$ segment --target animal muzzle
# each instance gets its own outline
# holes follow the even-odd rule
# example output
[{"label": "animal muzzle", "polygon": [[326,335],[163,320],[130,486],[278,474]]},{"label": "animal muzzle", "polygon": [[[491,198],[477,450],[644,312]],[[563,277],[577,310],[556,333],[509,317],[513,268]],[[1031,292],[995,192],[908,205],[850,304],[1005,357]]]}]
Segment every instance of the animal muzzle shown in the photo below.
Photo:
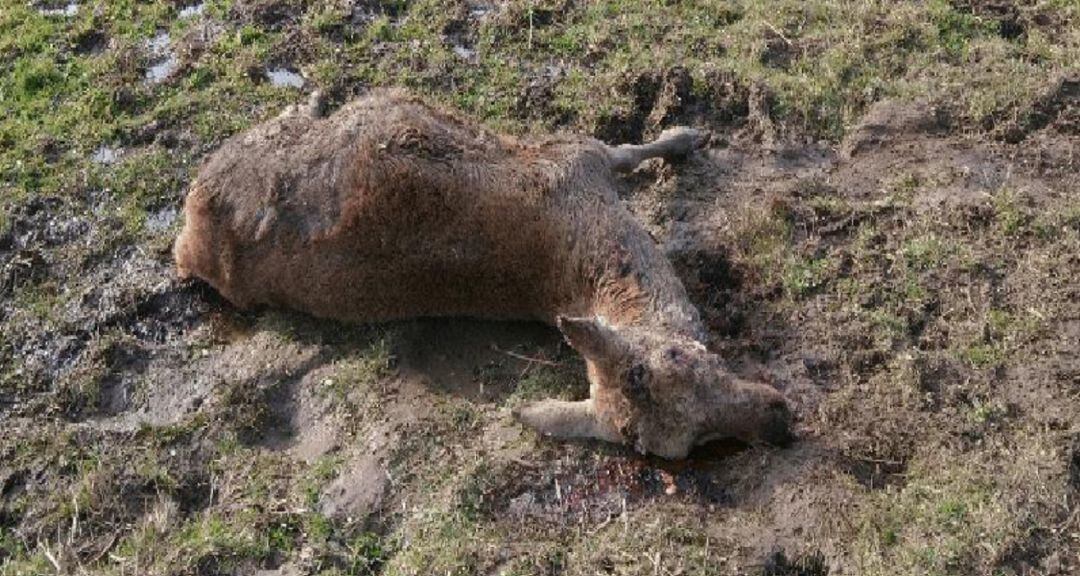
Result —
[{"label": "animal muzzle", "polygon": [[784,396],[772,387],[761,383],[749,381],[737,381],[734,394],[736,400],[721,407],[725,414],[718,414],[716,420],[722,427],[727,426],[730,435],[751,443],[759,442],[775,446],[787,446],[796,438],[793,432],[794,417]]},{"label": "animal muzzle", "polygon": [[759,420],[759,424],[757,432],[757,440],[775,446],[783,447],[791,444],[796,439],[793,430],[793,416],[786,402],[782,399],[778,399],[769,402],[764,408]]}]

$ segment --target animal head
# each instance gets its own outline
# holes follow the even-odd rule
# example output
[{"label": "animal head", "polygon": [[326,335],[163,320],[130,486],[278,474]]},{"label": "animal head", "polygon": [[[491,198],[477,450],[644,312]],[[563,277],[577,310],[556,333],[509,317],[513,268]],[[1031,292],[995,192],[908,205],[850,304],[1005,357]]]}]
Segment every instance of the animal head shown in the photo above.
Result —
[{"label": "animal head", "polygon": [[792,417],[783,396],[769,385],[739,379],[726,369],[721,358],[691,338],[662,335],[643,327],[614,328],[595,318],[560,318],[557,323],[566,340],[586,359],[592,395],[582,409],[571,415],[568,403],[540,402],[519,412],[519,418],[541,431],[559,437],[590,436],[634,445],[639,451],[669,458],[684,458],[693,446],[721,437],[735,437],[747,442],[781,445],[790,442]]}]

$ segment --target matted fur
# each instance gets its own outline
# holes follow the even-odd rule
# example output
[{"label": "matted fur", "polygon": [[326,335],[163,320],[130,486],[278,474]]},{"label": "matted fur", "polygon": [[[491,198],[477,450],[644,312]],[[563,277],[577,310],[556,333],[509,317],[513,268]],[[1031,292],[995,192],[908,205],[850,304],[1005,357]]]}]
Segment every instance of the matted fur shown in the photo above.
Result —
[{"label": "matted fur", "polygon": [[675,272],[646,232],[617,199],[614,174],[653,156],[673,157],[691,152],[698,134],[678,128],[649,145],[612,147],[590,138],[554,138],[532,143],[493,134],[398,91],[376,91],[323,118],[296,109],[229,140],[205,162],[190,190],[184,207],[185,225],[174,247],[179,275],[201,277],[237,306],[277,305],[342,320],[366,322],[428,316],[461,316],[532,319],[557,325],[587,362],[592,394],[588,401],[573,403],[546,401],[522,408],[518,418],[542,432],[559,437],[593,437],[635,444],[639,449],[669,457],[682,457],[695,443],[718,435],[777,441],[787,438],[790,416],[781,395],[766,385],[737,381],[700,342],[705,331]]}]

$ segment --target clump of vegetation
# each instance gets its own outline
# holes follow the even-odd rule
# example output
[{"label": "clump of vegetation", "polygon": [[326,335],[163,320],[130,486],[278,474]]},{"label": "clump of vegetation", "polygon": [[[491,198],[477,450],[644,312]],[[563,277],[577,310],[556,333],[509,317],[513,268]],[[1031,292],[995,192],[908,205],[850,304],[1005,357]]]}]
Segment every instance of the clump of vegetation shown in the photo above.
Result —
[{"label": "clump of vegetation", "polygon": [[334,374],[323,380],[324,390],[329,391],[340,402],[349,402],[353,399],[368,399],[360,402],[359,406],[371,408],[380,391],[373,388],[380,384],[392,371],[393,358],[392,347],[392,335],[375,338],[371,343],[340,361]]},{"label": "clump of vegetation", "polygon": [[[88,3],[7,2],[0,12],[0,419],[0,573],[242,573],[281,568],[320,574],[615,574],[820,573],[830,565],[865,574],[1015,573],[1076,567],[1074,462],[1075,255],[1080,251],[1080,205],[1069,196],[1072,155],[1035,146],[1037,138],[1069,138],[1075,131],[1075,77],[1080,56],[1080,6],[1063,0],[1011,5],[948,1],[842,4],[821,0],[512,2],[213,0],[199,3],[150,0]],[[719,218],[689,235],[725,246],[725,274],[702,269],[695,296],[715,329],[708,344],[725,353],[742,378],[774,372],[773,383],[798,399],[807,437],[786,451],[753,446],[717,461],[699,457],[678,474],[610,447],[556,444],[520,431],[508,415],[514,406],[540,398],[580,398],[588,387],[577,355],[474,375],[498,391],[491,403],[411,381],[397,368],[395,329],[348,328],[270,311],[227,311],[244,328],[221,338],[206,328],[225,307],[208,288],[175,283],[168,251],[181,199],[202,157],[229,137],[321,89],[334,106],[378,86],[404,87],[498,129],[522,135],[563,131],[636,142],[677,123],[712,129],[712,152],[724,152],[722,178],[707,180],[701,165],[641,172],[626,180],[634,187],[653,176],[668,180],[662,201],[675,214],[692,187],[693,209]],[[856,184],[800,155],[804,148],[828,156],[872,105],[885,99],[926,101],[935,111],[935,138],[1033,143],[1008,149],[1010,170],[1039,169],[1021,178],[993,173],[972,155],[939,172],[924,167],[941,148],[908,165],[878,164]],[[264,440],[286,426],[280,394],[310,382],[337,435],[309,459]],[[363,518],[327,513],[328,490],[363,456],[389,486]],[[208,392],[202,403],[150,406],[140,387],[129,410],[115,416],[98,409],[111,375],[158,391],[157,403],[190,390],[161,390],[162,365]],[[591,502],[561,481],[578,475],[579,485],[608,487],[607,519],[572,513]],[[723,485],[732,503],[702,504],[684,496],[705,480]],[[754,191],[729,211],[727,182],[751,179]],[[550,494],[561,515],[515,514]],[[316,350],[319,379],[305,360],[265,366],[301,350]],[[802,544],[778,553],[747,533]],[[138,293],[102,291],[143,273]],[[273,82],[269,70],[297,72],[300,86]],[[229,369],[227,361],[259,363],[250,374]],[[113,344],[123,345],[130,359],[113,363]]]},{"label": "clump of vegetation", "polygon": [[992,478],[976,466],[959,464],[947,465],[937,463],[928,469],[917,464],[908,469],[905,485],[898,489],[887,489],[876,496],[872,507],[867,509],[860,539],[862,571],[868,574],[909,573],[952,573],[971,565],[971,550],[977,547],[1002,551],[1011,533],[1021,528],[1014,524],[1003,497]]},{"label": "clump of vegetation", "polygon": [[588,385],[583,380],[579,365],[575,362],[570,362],[568,358],[565,364],[553,366],[531,366],[518,381],[514,391],[506,403],[516,405],[547,398],[553,398],[567,400],[579,400],[587,391]]}]

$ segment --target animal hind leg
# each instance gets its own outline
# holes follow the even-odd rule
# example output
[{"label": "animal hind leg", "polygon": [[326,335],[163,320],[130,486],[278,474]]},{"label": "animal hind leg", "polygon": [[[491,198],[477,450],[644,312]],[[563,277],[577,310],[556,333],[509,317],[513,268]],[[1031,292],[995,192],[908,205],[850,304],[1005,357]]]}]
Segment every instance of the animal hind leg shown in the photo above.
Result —
[{"label": "animal hind leg", "polygon": [[655,157],[661,157],[667,160],[673,160],[686,156],[701,144],[704,136],[701,131],[686,127],[675,127],[663,131],[657,139],[651,143],[640,145],[630,145],[608,146],[608,152],[612,160],[612,169],[618,172],[629,172],[633,170],[643,161]]}]

